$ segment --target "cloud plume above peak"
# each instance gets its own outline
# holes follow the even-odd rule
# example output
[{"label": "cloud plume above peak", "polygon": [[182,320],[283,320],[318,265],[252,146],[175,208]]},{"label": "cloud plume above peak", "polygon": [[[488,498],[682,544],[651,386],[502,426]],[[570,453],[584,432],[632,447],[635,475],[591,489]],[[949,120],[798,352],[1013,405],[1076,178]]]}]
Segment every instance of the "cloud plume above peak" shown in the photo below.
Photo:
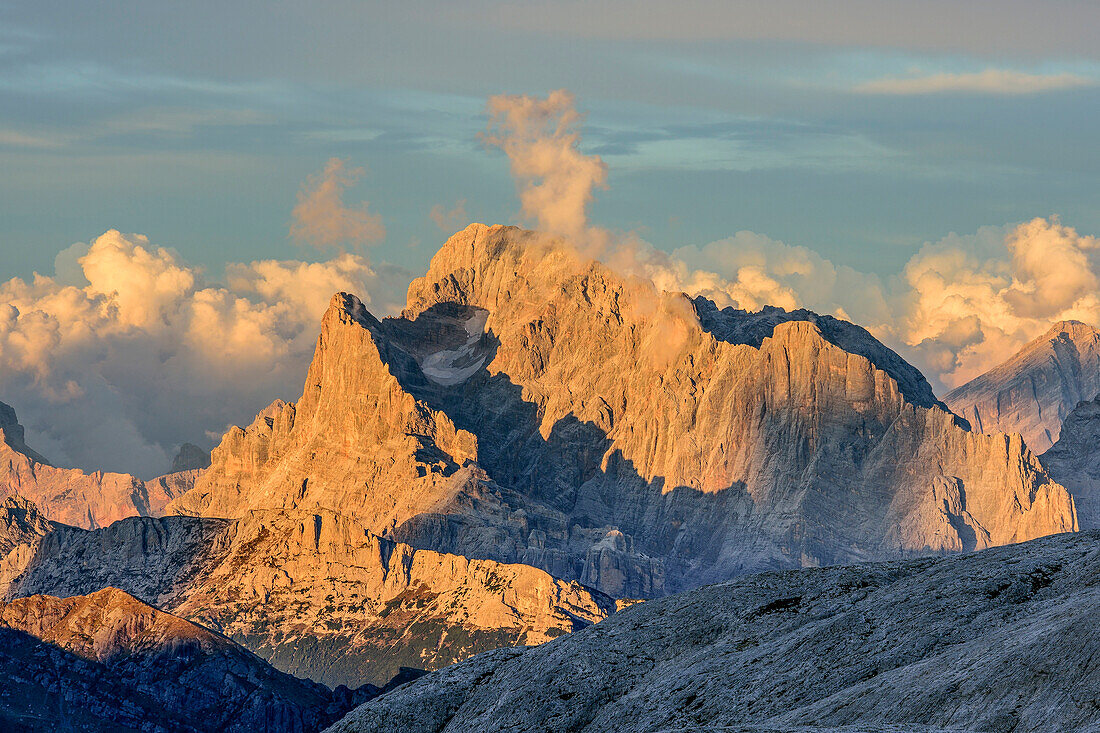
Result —
[{"label": "cloud plume above peak", "polygon": [[488,129],[481,137],[487,144],[501,148],[507,155],[518,188],[524,215],[533,220],[542,232],[576,237],[582,235],[587,225],[587,207],[593,197],[593,189],[605,187],[607,167],[598,156],[585,155],[578,148],[580,134],[577,128],[583,116],[576,110],[574,96],[564,89],[549,93],[545,99],[524,95],[498,95],[490,98],[487,107],[489,118]]},{"label": "cloud plume above peak", "polygon": [[[1038,218],[1018,225],[985,228],[970,236],[951,235],[936,243],[926,244],[897,275],[885,278],[832,262],[811,250],[747,231],[701,246],[691,245],[666,253],[632,232],[613,232],[589,223],[586,212],[594,187],[604,185],[606,168],[600,158],[579,152],[580,120],[572,95],[562,89],[542,98],[504,95],[490,98],[488,142],[507,152],[526,215],[536,220],[543,231],[562,236],[581,253],[597,257],[622,274],[643,278],[659,289],[706,296],[718,303],[754,311],[767,304],[790,309],[805,308],[858,322],[922,369],[939,392],[952,388],[999,364],[1059,320],[1077,319],[1100,327],[1100,243],[1053,219]],[[995,82],[1038,90],[1040,83],[998,73],[961,80],[961,84]]]},{"label": "cloud plume above peak", "polygon": [[339,158],[330,158],[321,173],[311,176],[298,193],[297,203],[292,212],[291,237],[320,250],[342,248],[346,246],[357,248],[375,243],[385,238],[386,230],[380,215],[371,213],[366,202],[351,206],[346,205],[343,200],[344,189],[358,180],[365,172],[363,168],[346,168],[345,161]]},{"label": "cloud plume above peak", "polygon": [[343,290],[357,293],[380,315],[400,309],[409,274],[386,266],[375,268],[361,256],[345,252],[324,263],[268,260],[228,265],[224,285],[207,282],[202,270],[188,264],[176,252],[152,245],[147,237],[110,230],[88,244],[77,244],[58,255],[54,276],[35,275],[30,282],[17,278],[0,284],[0,399],[12,403],[30,434],[27,441],[60,465],[138,473],[147,477],[166,471],[176,447],[184,441],[200,442],[208,431],[220,432],[227,424],[245,422],[273,399],[296,397],[314,346],[318,322],[333,292]]}]

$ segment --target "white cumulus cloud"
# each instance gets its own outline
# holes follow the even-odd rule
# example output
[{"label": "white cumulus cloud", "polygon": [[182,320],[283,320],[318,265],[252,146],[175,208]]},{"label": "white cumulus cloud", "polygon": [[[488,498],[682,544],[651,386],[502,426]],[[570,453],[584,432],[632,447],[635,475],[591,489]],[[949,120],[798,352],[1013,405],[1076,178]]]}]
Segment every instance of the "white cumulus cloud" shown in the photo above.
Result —
[{"label": "white cumulus cloud", "polygon": [[1004,361],[1059,320],[1073,319],[1100,326],[1100,239],[1084,235],[1054,219],[1038,218],[1015,226],[982,228],[977,234],[963,237],[953,235],[924,248],[908,262],[904,272],[904,310],[897,315],[898,334],[917,363],[948,387],[955,387]]},{"label": "white cumulus cloud", "polygon": [[205,433],[247,420],[275,397],[296,398],[311,356],[321,315],[334,291],[345,290],[359,294],[379,315],[394,312],[401,307],[409,274],[391,267],[375,268],[359,255],[343,253],[323,263],[268,260],[227,266],[224,285],[209,283],[200,269],[188,264],[174,251],[152,245],[146,237],[109,231],[88,244],[75,245],[58,255],[54,275],[12,280],[0,284],[0,399],[12,403],[30,432],[29,441],[60,465],[134,472],[147,477],[165,471],[176,446],[187,440],[201,442]]}]

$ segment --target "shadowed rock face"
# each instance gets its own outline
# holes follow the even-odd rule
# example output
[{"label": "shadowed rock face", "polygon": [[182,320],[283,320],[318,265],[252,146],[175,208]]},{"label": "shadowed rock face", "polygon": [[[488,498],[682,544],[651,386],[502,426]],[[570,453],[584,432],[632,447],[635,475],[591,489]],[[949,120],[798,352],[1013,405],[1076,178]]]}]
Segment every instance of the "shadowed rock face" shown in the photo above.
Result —
[{"label": "shadowed rock face", "polygon": [[43,516],[54,521],[86,528],[102,527],[124,517],[139,515],[161,515],[170,500],[191,488],[198,471],[187,471],[167,475],[146,481],[130,475],[98,471],[92,473],[55,467],[24,443],[24,430],[10,406],[0,402],[0,499],[20,496],[34,503]]},{"label": "shadowed rock face", "polygon": [[720,311],[707,301],[654,290],[573,253],[567,246],[515,228],[472,225],[443,245],[426,276],[412,282],[403,318],[378,321],[352,296],[339,295],[327,312],[302,397],[295,405],[277,403],[246,430],[230,430],[195,489],[172,503],[171,512],[236,517],[254,509],[321,509],[354,516],[372,531],[424,548],[531,564],[621,597],[651,597],[765,568],[847,562],[915,553],[972,550],[1077,528],[1073,505],[1065,489],[1050,480],[1019,438],[975,433],[939,405],[919,373],[857,326],[808,313]]},{"label": "shadowed rock face", "polygon": [[171,472],[176,473],[206,469],[210,464],[210,456],[209,452],[191,443],[183,443],[173,460]]},{"label": "shadowed rock face", "polygon": [[21,730],[264,731],[312,732],[337,719],[356,702],[367,699],[378,691],[366,689],[353,694],[344,689],[335,693],[322,686],[282,674],[226,638],[147,605],[117,589],[107,588],[86,596],[60,598],[38,595],[0,604],[0,672],[4,680],[4,693],[0,698],[0,728]]},{"label": "shadowed rock face", "polygon": [[1020,433],[1029,447],[1037,453],[1042,453],[1058,440],[1062,422],[1078,403],[1100,395],[1100,332],[1088,325],[1075,321],[1063,321],[1053,325],[1049,331],[1032,342],[1006,362],[949,393],[944,400],[952,410],[970,422],[974,429],[986,432]]},{"label": "shadowed rock face", "polygon": [[504,564],[421,550],[373,536],[355,519],[329,512],[258,511],[236,521],[183,517],[131,518],[94,532],[61,526],[30,546],[17,547],[0,573],[0,592],[11,598],[40,593],[63,596],[86,594],[108,586],[119,587],[159,607],[225,634],[284,671],[331,685],[383,684],[405,667],[438,668],[488,649],[519,644],[538,644],[600,620],[616,609],[614,600],[529,566]]},{"label": "shadowed rock face", "polygon": [[57,525],[44,518],[34,504],[21,497],[16,496],[6,498],[0,504],[0,560],[16,546],[33,543],[50,531]]},{"label": "shadowed rock face", "polygon": [[1080,528],[1085,529],[1100,529],[1100,397],[1079,403],[1062,424],[1059,440],[1041,456],[1041,461],[1055,478],[1072,492],[1078,513]]},{"label": "shadowed rock face", "polygon": [[475,730],[609,732],[713,730],[752,731],[1080,731],[1100,728],[1100,628],[1095,620],[1100,601],[1100,534],[1094,532],[1056,536],[964,556],[760,574],[633,606],[592,627],[535,649],[494,651],[431,674],[355,710],[329,730],[333,733],[448,733]]}]

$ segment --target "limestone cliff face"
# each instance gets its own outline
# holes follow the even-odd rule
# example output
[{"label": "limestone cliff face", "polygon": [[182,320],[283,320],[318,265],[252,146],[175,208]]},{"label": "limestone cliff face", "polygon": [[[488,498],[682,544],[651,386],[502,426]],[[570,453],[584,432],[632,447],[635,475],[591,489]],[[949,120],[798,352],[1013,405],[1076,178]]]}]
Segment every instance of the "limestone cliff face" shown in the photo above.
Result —
[{"label": "limestone cliff face", "polygon": [[283,671],[331,684],[385,683],[404,666],[435,669],[487,649],[518,644],[537,644],[598,621],[615,610],[614,600],[531,567],[418,550],[374,536],[358,520],[329,512],[261,510],[234,521],[188,517],[131,518],[94,532],[62,527],[8,555],[24,558],[0,589],[9,599],[36,593],[79,596],[107,586],[120,587],[146,601],[229,636]]},{"label": "limestone cliff face", "polygon": [[949,393],[944,400],[952,410],[969,421],[974,429],[987,432],[1021,433],[1030,448],[1037,453],[1042,453],[1058,440],[1062,422],[1078,403],[1100,395],[1100,332],[1088,325],[1075,321],[1063,321],[1053,325],[1049,331],[1032,342],[1006,362]]},{"label": "limestone cliff face", "polygon": [[130,475],[99,471],[88,473],[79,470],[54,467],[43,457],[26,446],[23,427],[18,423],[14,410],[0,402],[0,499],[20,496],[34,503],[46,518],[67,524],[88,528],[105,526],[121,518],[137,515],[161,515],[170,500],[190,489],[198,472],[189,470],[145,481]]},{"label": "limestone cliff face", "polygon": [[320,335],[301,399],[296,404],[274,403],[246,429],[232,428],[212,454],[212,466],[197,479],[194,489],[171,504],[169,512],[235,518],[252,509],[320,508],[357,516],[378,532],[428,509],[448,493],[451,477],[464,463],[476,456],[476,439],[405,390],[391,372],[409,359],[378,339],[380,325],[353,296],[336,295],[322,322]]},{"label": "limestone cliff face", "polygon": [[939,405],[919,373],[857,326],[807,313],[719,311],[707,301],[651,290],[618,277],[601,264],[581,261],[530,234],[507,228],[472,226],[449,241],[433,260],[429,274],[411,284],[405,319],[418,320],[438,306],[455,303],[488,311],[486,326],[497,346],[484,374],[469,380],[462,391],[440,389],[437,398],[460,426],[478,435],[480,461],[492,477],[593,525],[613,526],[631,538],[636,552],[664,559],[672,589],[762,566],[850,561],[897,552],[972,549],[1076,529],[1073,502],[1018,439],[970,432]]},{"label": "limestone cliff face", "polygon": [[4,678],[4,695],[0,702],[0,721],[20,729],[51,729],[181,731],[315,731],[339,717],[356,699],[345,691],[335,694],[324,687],[282,674],[226,638],[154,608],[115,588],[106,588],[86,596],[65,598],[37,595],[0,604],[0,665]]},{"label": "limestone cliff face", "polygon": [[1100,529],[1100,396],[1092,400],[1080,402],[1063,422],[1058,441],[1041,456],[1041,461],[1055,478],[1070,490],[1076,503],[1081,529]]},{"label": "limestone cliff face", "polygon": [[763,568],[844,562],[909,553],[968,550],[1077,529],[1073,502],[1018,439],[972,432],[938,403],[921,374],[857,326],[807,312],[718,310],[709,301],[661,292],[579,256],[563,244],[516,228],[472,225],[443,245],[426,276],[411,283],[404,317],[377,322],[355,299],[340,295],[328,311],[302,398],[296,406],[279,405],[245,431],[232,431],[214,453],[214,465],[172,509],[183,513],[238,517],[255,508],[321,508],[354,515],[371,530],[420,547],[534,565],[621,597],[653,596]]}]

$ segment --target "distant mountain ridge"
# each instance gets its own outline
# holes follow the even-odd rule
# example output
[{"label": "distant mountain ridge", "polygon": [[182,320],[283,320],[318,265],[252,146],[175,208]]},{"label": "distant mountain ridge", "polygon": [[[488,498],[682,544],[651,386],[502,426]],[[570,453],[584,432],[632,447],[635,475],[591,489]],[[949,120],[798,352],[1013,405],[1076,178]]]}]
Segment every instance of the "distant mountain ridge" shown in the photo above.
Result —
[{"label": "distant mountain ridge", "polygon": [[1063,421],[1079,402],[1091,400],[1100,394],[1100,331],[1079,321],[1060,321],[1052,326],[1048,331],[1025,346],[1009,360],[948,393],[944,400],[951,409],[970,422],[974,429],[986,432],[1020,433],[1030,448],[1037,454],[1045,451],[1058,440]]},{"label": "distant mountain ridge", "polygon": [[85,528],[103,527],[128,516],[161,515],[171,500],[191,488],[199,472],[189,471],[170,474],[146,481],[127,474],[97,471],[89,473],[76,469],[57,468],[24,443],[24,427],[19,423],[14,409],[0,401],[0,500],[10,497],[22,497],[34,503],[43,516],[51,520]]}]

